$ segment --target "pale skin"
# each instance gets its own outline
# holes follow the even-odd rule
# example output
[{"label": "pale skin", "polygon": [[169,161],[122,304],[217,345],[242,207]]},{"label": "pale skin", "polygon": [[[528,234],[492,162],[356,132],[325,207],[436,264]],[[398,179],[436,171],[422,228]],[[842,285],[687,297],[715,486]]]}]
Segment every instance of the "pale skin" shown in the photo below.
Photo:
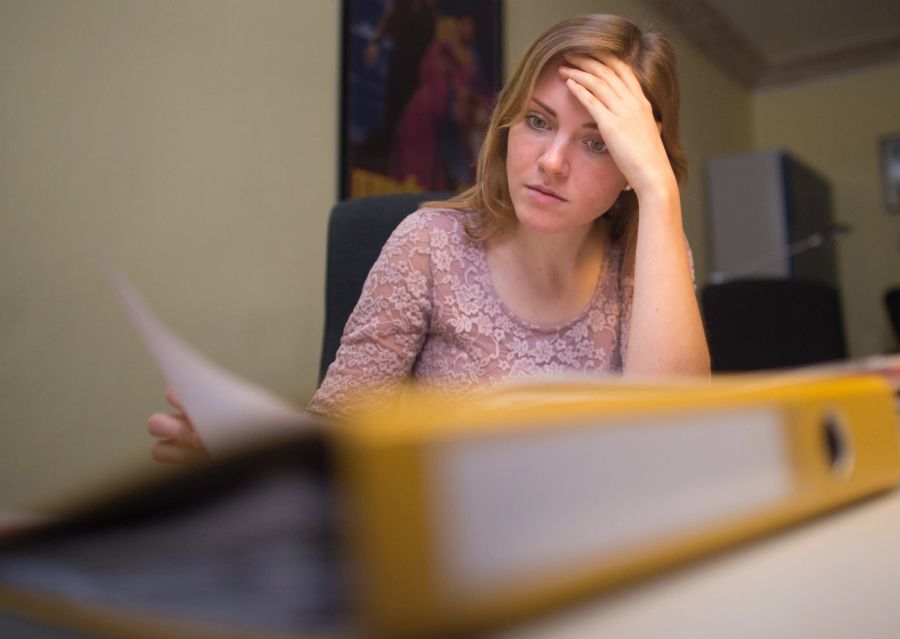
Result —
[{"label": "pale skin", "polygon": [[566,56],[566,63],[558,71],[569,89],[596,124],[603,141],[627,183],[634,191],[639,202],[640,216],[637,238],[634,294],[629,344],[624,374],[644,376],[671,375],[709,375],[710,360],[698,304],[693,288],[689,259],[685,247],[678,185],[661,140],[659,126],[653,116],[652,109],[630,66],[613,56],[603,56],[598,59],[581,56]]},{"label": "pale skin", "polygon": [[[629,65],[614,57],[566,56],[564,64],[552,64],[542,71],[524,117],[510,126],[507,151],[507,172],[510,194],[518,222],[511,230],[488,243],[486,253],[492,280],[499,296],[512,312],[531,323],[553,327],[575,317],[588,305],[601,273],[605,243],[605,226],[594,224],[627,186],[635,191],[641,212],[637,238],[630,337],[624,372],[624,376],[709,375],[710,361],[684,240],[678,185],[670,165],[650,105]],[[166,398],[177,411],[152,415],[147,425],[151,435],[160,439],[152,449],[152,457],[159,462],[187,462],[207,455],[180,403],[170,389]]]},{"label": "pale skin", "polygon": [[148,430],[151,435],[159,439],[153,446],[151,450],[151,456],[155,461],[163,463],[186,463],[199,461],[208,457],[206,450],[173,390],[169,387],[166,394],[166,400],[176,411],[165,413],[156,413],[149,418],[147,425]]}]

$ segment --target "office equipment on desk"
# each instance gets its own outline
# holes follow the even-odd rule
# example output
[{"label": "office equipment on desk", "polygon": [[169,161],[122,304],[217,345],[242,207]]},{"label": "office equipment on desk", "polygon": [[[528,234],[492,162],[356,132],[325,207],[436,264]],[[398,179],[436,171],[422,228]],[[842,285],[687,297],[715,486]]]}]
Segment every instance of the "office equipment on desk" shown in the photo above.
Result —
[{"label": "office equipment on desk", "polygon": [[390,410],[374,411],[347,425],[341,438],[347,490],[354,496],[351,532],[364,581],[361,600],[365,621],[380,637],[462,636],[539,612],[798,521],[896,485],[900,476],[900,452],[891,391],[882,378],[861,376],[814,379],[762,377],[693,386],[619,387],[580,386],[510,391],[463,402],[415,397]]},{"label": "office equipment on desk", "polygon": [[830,188],[827,180],[782,150],[767,150],[713,158],[707,165],[707,186],[709,201],[709,227],[713,250],[710,282],[701,290],[701,302],[714,372],[763,370],[807,365],[847,357],[837,272],[836,241],[851,232],[849,226],[832,221]]},{"label": "office equipment on desk", "polygon": [[[834,223],[832,211],[830,186],[827,180],[810,167],[783,151],[772,149],[713,158],[707,163],[706,179],[709,208],[709,227],[712,250],[712,271],[726,278],[753,276],[808,279],[839,287],[836,246],[832,240],[846,228]],[[829,238],[808,250],[794,250],[815,237]]]},{"label": "office equipment on desk", "polygon": [[769,252],[752,257],[743,263],[731,265],[729,272],[715,271],[710,274],[710,282],[715,285],[733,280],[757,276],[786,259],[794,259],[807,252],[817,250],[846,236],[850,231],[850,226],[843,224],[832,224],[805,237],[794,241],[786,247],[775,249]]}]

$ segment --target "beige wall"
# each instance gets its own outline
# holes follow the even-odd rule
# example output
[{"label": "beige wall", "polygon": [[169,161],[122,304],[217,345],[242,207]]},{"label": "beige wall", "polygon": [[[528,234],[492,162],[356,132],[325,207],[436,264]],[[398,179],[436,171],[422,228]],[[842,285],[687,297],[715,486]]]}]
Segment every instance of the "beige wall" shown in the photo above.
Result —
[{"label": "beige wall", "polygon": [[877,142],[880,135],[900,131],[900,64],[837,77],[779,90],[760,91],[752,100],[755,131],[754,141],[757,148],[784,148],[818,171],[831,182],[835,218],[852,226],[852,234],[840,242],[838,251],[845,319],[851,353],[856,356],[884,351],[895,346],[881,298],[887,288],[900,283],[900,218],[886,214],[882,198]]},{"label": "beige wall", "polygon": [[85,253],[88,241],[104,246],[177,330],[226,366],[302,402],[314,386],[322,320],[325,218],[336,192],[339,3],[331,0],[245,2],[241,0],[5,0],[0,6],[0,446],[0,509],[30,502],[71,482],[96,481],[125,466],[149,464],[145,417],[162,407],[163,383]]},{"label": "beige wall", "polygon": [[[0,4],[0,456],[0,510],[31,505],[71,484],[98,483],[128,467],[150,468],[144,419],[162,406],[163,381],[129,328],[85,251],[91,241],[105,246],[174,329],[222,364],[300,403],[314,390],[321,331],[325,220],[336,193],[336,152],[338,111],[339,3],[334,0],[279,1],[185,0],[8,0]],[[684,140],[694,171],[684,193],[686,227],[703,281],[705,260],[701,166],[708,156],[745,148],[751,144],[750,96],[676,37],[680,55],[685,109]],[[515,61],[533,37],[560,18],[589,11],[613,11],[646,23],[650,18],[630,2],[511,0],[506,1],[506,60]]]}]

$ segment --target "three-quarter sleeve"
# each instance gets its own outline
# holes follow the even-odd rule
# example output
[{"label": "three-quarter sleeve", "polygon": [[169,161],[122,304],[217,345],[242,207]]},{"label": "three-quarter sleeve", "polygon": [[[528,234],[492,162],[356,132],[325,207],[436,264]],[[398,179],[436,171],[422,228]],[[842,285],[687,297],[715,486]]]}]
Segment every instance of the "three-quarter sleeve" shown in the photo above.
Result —
[{"label": "three-quarter sleeve", "polygon": [[432,310],[432,275],[430,259],[429,220],[427,213],[420,211],[406,218],[391,235],[365,281],[359,300],[346,325],[335,360],[330,366],[320,387],[307,407],[310,412],[339,417],[351,408],[377,401],[408,378],[428,333]]}]

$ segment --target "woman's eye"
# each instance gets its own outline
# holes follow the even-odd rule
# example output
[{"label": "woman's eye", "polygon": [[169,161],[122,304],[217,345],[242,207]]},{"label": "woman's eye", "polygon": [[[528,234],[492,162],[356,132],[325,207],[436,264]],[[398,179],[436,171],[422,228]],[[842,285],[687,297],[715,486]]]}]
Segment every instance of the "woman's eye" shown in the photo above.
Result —
[{"label": "woman's eye", "polygon": [[545,129],[549,128],[548,123],[541,116],[530,114],[526,117],[526,121],[531,128],[538,129]]},{"label": "woman's eye", "polygon": [[588,140],[587,143],[591,151],[598,153],[602,153],[607,150],[607,146],[602,141],[594,139],[595,140]]}]

